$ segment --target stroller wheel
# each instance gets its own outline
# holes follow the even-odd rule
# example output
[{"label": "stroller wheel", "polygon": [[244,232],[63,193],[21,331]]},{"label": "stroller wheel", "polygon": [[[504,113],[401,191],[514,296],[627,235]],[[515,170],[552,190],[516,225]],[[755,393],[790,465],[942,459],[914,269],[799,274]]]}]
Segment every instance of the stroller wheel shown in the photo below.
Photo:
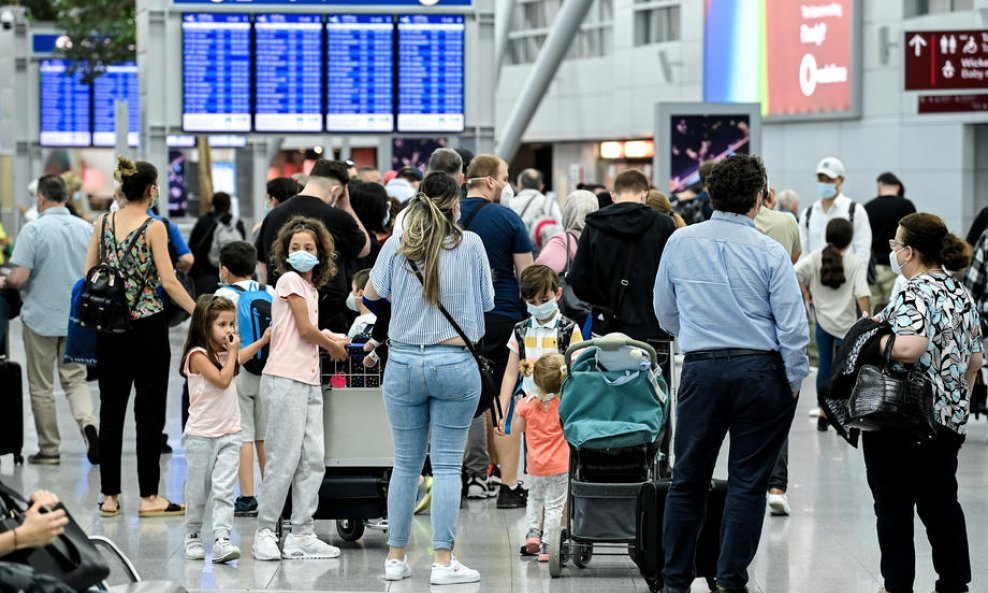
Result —
[{"label": "stroller wheel", "polygon": [[552,578],[557,578],[561,576],[561,571],[566,562],[566,551],[569,545],[564,541],[568,538],[565,529],[560,526],[555,526],[549,533],[548,543],[549,563],[549,573]]},{"label": "stroller wheel", "polygon": [[364,535],[365,527],[363,520],[359,519],[342,519],[337,521],[337,532],[341,539],[348,542],[356,542]]},{"label": "stroller wheel", "polygon": [[590,562],[593,556],[593,544],[571,544],[573,564],[579,568],[585,568]]}]

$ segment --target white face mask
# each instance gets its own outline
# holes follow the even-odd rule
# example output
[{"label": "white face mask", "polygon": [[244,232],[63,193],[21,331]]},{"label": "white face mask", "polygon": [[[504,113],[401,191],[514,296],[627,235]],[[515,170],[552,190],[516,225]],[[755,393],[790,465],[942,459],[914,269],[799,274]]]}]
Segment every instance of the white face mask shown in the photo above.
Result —
[{"label": "white face mask", "polygon": [[509,204],[511,200],[515,195],[514,191],[510,183],[505,183],[500,196],[500,203],[505,204]]},{"label": "white face mask", "polygon": [[890,252],[889,260],[890,266],[893,272],[897,275],[901,275],[902,273],[901,267],[898,261],[897,255],[899,251],[894,250]]},{"label": "white face mask", "polygon": [[356,312],[360,312],[357,303],[356,296],[351,292],[348,296],[346,301],[346,305],[349,310]]}]

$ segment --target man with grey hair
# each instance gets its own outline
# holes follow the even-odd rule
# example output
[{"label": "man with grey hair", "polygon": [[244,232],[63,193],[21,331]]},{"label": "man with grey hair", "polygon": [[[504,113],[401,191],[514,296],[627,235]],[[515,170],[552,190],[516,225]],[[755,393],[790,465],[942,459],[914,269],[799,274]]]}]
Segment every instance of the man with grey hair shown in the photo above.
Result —
[{"label": "man with grey hair", "polygon": [[529,232],[529,236],[537,254],[550,238],[561,230],[562,213],[559,205],[555,198],[544,194],[544,177],[540,171],[533,169],[525,169],[517,176],[517,184],[519,191],[517,195],[502,195],[501,202],[516,212],[521,218]]},{"label": "man with grey hair", "polygon": [[797,193],[794,190],[786,189],[779,192],[778,197],[778,209],[783,212],[789,213],[798,218],[799,206],[799,198]]},{"label": "man with grey hair", "polygon": [[440,172],[445,173],[454,179],[458,184],[462,185],[463,181],[463,161],[461,157],[454,149],[448,148],[439,148],[433,152],[428,161],[427,166],[427,173],[436,172]]}]

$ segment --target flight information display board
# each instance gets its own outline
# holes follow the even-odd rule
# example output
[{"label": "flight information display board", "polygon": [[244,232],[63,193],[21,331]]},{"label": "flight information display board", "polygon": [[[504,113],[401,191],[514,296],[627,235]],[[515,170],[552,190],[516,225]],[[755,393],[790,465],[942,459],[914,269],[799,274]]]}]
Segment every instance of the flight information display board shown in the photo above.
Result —
[{"label": "flight information display board", "polygon": [[69,62],[64,60],[43,60],[40,64],[40,128],[39,141],[42,146],[61,147],[89,146],[91,141],[91,123],[90,119],[91,101],[90,85],[81,83],[82,73],[78,72],[72,76],[67,73]]},{"label": "flight information display board", "polygon": [[93,116],[94,120],[93,139],[93,146],[102,147],[114,147],[116,138],[116,116],[115,101],[125,99],[128,103],[128,144],[135,147],[138,143],[140,120],[138,70],[136,63],[129,62],[118,65],[108,66],[105,73],[96,79],[93,86]]},{"label": "flight information display board", "polygon": [[251,25],[249,15],[217,13],[183,13],[183,130],[194,132],[249,132],[251,128]]},{"label": "flight information display board", "polygon": [[294,14],[260,14],[255,17],[255,87],[254,96],[255,114],[254,129],[259,132],[322,132],[323,30],[322,18],[318,15]]},{"label": "flight information display board", "polygon": [[463,15],[401,15],[398,19],[398,88],[397,131],[402,132],[460,132],[464,130],[464,47],[465,25]]},{"label": "flight information display board", "polygon": [[394,63],[394,28],[393,17],[389,15],[329,15],[327,22],[327,102],[326,129],[332,132],[391,132],[394,128],[394,101],[393,97]]}]

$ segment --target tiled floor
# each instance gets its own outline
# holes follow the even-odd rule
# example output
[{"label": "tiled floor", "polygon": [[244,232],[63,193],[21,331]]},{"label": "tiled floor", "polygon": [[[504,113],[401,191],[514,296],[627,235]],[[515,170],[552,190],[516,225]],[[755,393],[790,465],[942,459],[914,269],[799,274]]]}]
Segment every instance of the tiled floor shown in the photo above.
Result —
[{"label": "tiled floor", "polygon": [[[99,470],[85,462],[81,438],[76,433],[63,400],[59,401],[63,439],[61,467],[13,466],[10,456],[0,458],[0,480],[26,492],[41,487],[53,490],[63,498],[78,521],[92,533],[106,535],[120,544],[146,578],[163,578],[181,582],[191,591],[383,591],[415,593],[428,589],[430,527],[428,515],[415,518],[409,556],[416,574],[408,581],[390,584],[381,580],[386,549],[383,533],[369,531],[358,545],[339,542],[333,522],[319,522],[318,533],[344,549],[341,559],[329,561],[259,563],[248,557],[255,521],[237,518],[233,537],[246,554],[236,565],[222,566],[185,561],[182,553],[183,519],[139,520],[136,515],[137,500],[136,484],[125,481],[124,516],[106,521],[98,517]],[[804,394],[791,436],[790,496],[794,510],[791,518],[766,518],[761,547],[752,569],[751,590],[775,593],[873,593],[879,589],[878,571],[879,561],[870,494],[866,483],[862,457],[832,433],[820,434],[806,414],[814,398],[809,387]],[[482,571],[481,584],[437,589],[451,593],[542,593],[587,592],[630,593],[648,591],[628,558],[595,558],[586,571],[568,566],[562,579],[550,580],[547,567],[516,555],[524,529],[524,510],[499,511],[492,501],[471,502],[461,511],[457,554],[467,564]],[[988,544],[988,427],[984,418],[972,424],[967,445],[962,451],[960,469],[961,499],[967,515],[974,569],[973,591],[988,591],[988,565],[983,560]],[[185,460],[179,447],[179,382],[174,374],[167,427],[176,453],[162,458],[163,495],[182,500]],[[924,532],[917,521],[917,592],[931,591],[935,580]],[[123,476],[134,476],[133,423],[129,424]],[[30,413],[25,414],[25,453],[34,452],[36,440]],[[12,357],[23,362],[19,323],[13,322]],[[178,351],[183,335],[173,334],[173,349]],[[923,468],[916,467],[916,479],[923,479]],[[698,580],[693,592],[706,590]]]}]

